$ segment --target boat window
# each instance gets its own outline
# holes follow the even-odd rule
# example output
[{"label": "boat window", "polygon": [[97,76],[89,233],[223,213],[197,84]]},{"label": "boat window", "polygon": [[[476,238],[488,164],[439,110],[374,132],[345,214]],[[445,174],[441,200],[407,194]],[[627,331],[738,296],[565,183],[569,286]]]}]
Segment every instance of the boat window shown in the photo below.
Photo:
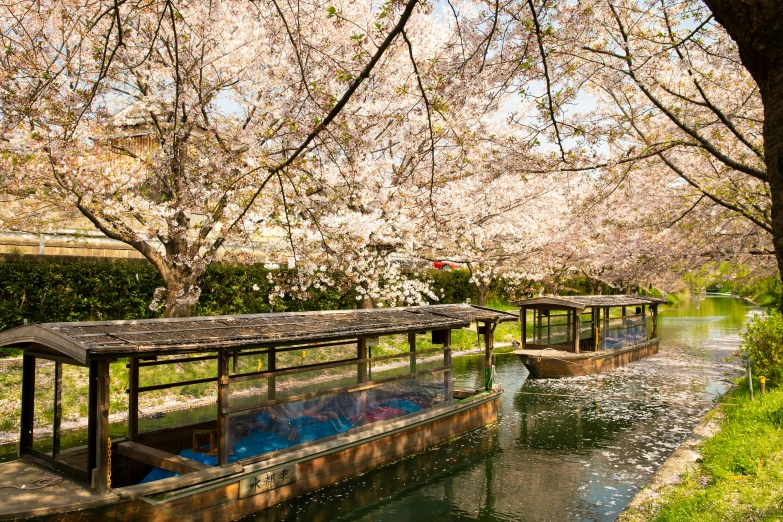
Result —
[{"label": "boat window", "polygon": [[36,457],[48,463],[55,461],[54,466],[77,477],[85,478],[88,471],[87,428],[79,421],[88,415],[89,403],[89,372],[88,368],[37,357],[34,360],[34,394],[32,404],[32,436],[28,446],[23,448],[23,452],[30,452]]},{"label": "boat window", "polygon": [[231,461],[249,458],[269,452],[283,449],[315,441],[343,433],[351,429],[383,420],[389,420],[424,410],[444,402],[444,380],[442,375],[426,375],[421,377],[402,379],[387,383],[365,391],[327,393],[313,399],[296,401],[258,408],[232,415],[229,419]]},{"label": "boat window", "polygon": [[89,369],[84,367],[62,364],[62,390],[60,394],[60,422],[59,431],[59,444],[55,446],[54,455],[55,459],[85,473],[88,469],[87,440],[87,431],[84,426],[79,424],[79,420],[88,417],[89,399]]},{"label": "boat window", "polygon": [[603,348],[608,350],[620,348],[628,345],[647,340],[646,322],[645,317],[639,314],[616,317],[610,317],[605,323],[606,332],[602,344]]},{"label": "boat window", "polygon": [[[447,350],[424,339],[412,354],[408,348],[406,335],[399,339],[376,339],[340,341],[306,345],[266,348],[231,354],[229,360],[227,415],[228,462],[233,462],[317,441],[363,426],[412,414],[450,401],[450,357]],[[170,445],[165,450],[210,466],[218,465],[218,424],[191,428],[187,447]],[[173,476],[175,472],[154,468],[140,480],[144,483]],[[156,385],[140,380],[140,391]],[[189,379],[197,379],[197,374],[186,374]],[[171,382],[181,382],[181,375]]]},{"label": "boat window", "polygon": [[[151,432],[163,429],[214,420],[218,417],[215,405],[217,394],[216,376],[217,372],[217,354],[204,354],[196,356],[163,356],[154,361],[144,361],[140,363],[138,396],[138,407],[139,411],[138,428],[139,433]],[[189,401],[193,406],[185,410],[167,412],[161,407],[174,397],[178,402]],[[146,414],[152,410],[157,410],[156,414]]]},{"label": "boat window", "polygon": [[[580,352],[618,349],[628,345],[646,341],[649,336],[647,325],[648,315],[643,307],[602,307],[585,309],[578,317],[579,347]],[[533,308],[525,311],[525,345],[532,348],[547,348],[574,352],[575,346],[573,322],[576,316],[573,310],[541,310]]]},{"label": "boat window", "polygon": [[55,361],[35,358],[35,390],[33,414],[33,426],[32,449],[45,454],[51,455],[53,446],[54,430],[56,365]]}]

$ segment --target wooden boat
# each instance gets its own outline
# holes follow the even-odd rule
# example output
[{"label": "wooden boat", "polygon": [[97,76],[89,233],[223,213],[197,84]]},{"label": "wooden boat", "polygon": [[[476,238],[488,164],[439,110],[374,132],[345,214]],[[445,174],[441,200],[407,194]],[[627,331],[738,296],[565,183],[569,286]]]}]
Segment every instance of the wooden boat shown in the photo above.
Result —
[{"label": "wooden boat", "polygon": [[[311,490],[317,489],[440,443],[495,421],[503,391],[489,381],[479,390],[453,390],[451,371],[451,331],[476,322],[484,336],[486,365],[491,368],[494,326],[499,322],[516,319],[516,315],[469,305],[445,305],[425,307],[148,320],[42,324],[26,326],[0,333],[0,346],[24,349],[20,459],[0,465],[0,520],[235,520]],[[140,415],[139,394],[185,386],[211,386],[216,391],[214,418],[160,427],[154,417]],[[61,430],[63,408],[63,372],[82,368],[86,372],[89,409],[86,444],[67,443]],[[129,415],[125,437],[109,437],[110,372],[110,361],[127,360]],[[372,357],[372,348],[379,336],[406,334],[410,350]],[[212,375],[186,380],[177,377],[189,363],[218,370]],[[51,383],[52,425],[40,426],[49,393],[42,390]],[[149,384],[146,367],[163,366],[163,382]],[[429,330],[436,348],[418,349],[416,337]],[[314,353],[319,354],[316,362],[305,364]]]},{"label": "wooden boat", "polygon": [[[542,297],[512,302],[521,308],[520,316],[522,325],[521,347],[515,352],[529,371],[531,378],[556,378],[588,375],[607,371],[658,353],[659,340],[657,334],[657,306],[666,300],[649,297],[632,295],[619,295],[609,296],[596,295],[592,296]],[[528,330],[529,320],[533,326],[529,337]],[[651,324],[648,332],[648,318]]]}]

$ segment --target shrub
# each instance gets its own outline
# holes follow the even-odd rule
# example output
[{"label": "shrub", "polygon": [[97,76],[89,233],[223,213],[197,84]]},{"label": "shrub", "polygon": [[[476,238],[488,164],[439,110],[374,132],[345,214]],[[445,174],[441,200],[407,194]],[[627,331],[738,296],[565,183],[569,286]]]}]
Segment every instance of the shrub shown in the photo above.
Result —
[{"label": "shrub", "polygon": [[23,324],[24,318],[30,323],[68,321],[123,319],[140,319],[154,316],[148,307],[154,288],[163,284],[153,266],[122,262],[97,264],[91,263],[57,264],[43,263],[0,263],[0,330]]},{"label": "shrub", "polygon": [[762,375],[772,380],[774,385],[783,384],[783,316],[780,312],[776,311],[768,315],[757,315],[746,323],[747,331],[741,334],[743,339],[741,350],[751,361],[757,375]]},{"label": "shrub", "polygon": [[[0,263],[0,331],[23,324],[25,318],[29,323],[150,318],[160,316],[161,312],[152,312],[148,307],[155,288],[164,285],[162,280],[152,265],[118,261],[99,263]],[[209,267],[200,282],[202,289],[201,299],[193,309],[193,315],[250,314],[272,311],[267,297],[274,286],[267,278],[268,271],[259,265],[242,265],[214,264]],[[288,295],[275,303],[274,311],[302,311],[352,308],[356,306],[355,292],[332,289],[310,290],[310,299],[296,300]]]},{"label": "shrub", "polygon": [[432,269],[425,272],[420,276],[420,279],[431,282],[431,287],[438,298],[437,304],[441,304],[464,303],[469,297],[474,303],[476,299],[476,288],[474,284],[470,282],[471,275],[469,271],[465,269],[457,269],[449,271],[436,270]]}]

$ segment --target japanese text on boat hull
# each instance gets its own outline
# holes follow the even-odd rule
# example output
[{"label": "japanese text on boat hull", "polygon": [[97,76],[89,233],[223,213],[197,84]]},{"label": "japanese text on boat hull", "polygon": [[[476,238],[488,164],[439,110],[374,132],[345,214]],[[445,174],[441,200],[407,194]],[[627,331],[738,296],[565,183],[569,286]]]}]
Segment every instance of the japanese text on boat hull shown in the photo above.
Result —
[{"label": "japanese text on boat hull", "polygon": [[286,465],[261,472],[241,480],[239,483],[239,499],[244,498],[275,489],[296,482],[296,464]]}]

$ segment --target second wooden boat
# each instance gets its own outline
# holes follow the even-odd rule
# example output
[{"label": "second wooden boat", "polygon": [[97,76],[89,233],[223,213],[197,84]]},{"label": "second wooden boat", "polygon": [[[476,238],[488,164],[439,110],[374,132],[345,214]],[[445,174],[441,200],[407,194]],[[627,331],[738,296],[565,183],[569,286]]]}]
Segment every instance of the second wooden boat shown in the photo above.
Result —
[{"label": "second wooden boat", "polygon": [[659,344],[657,333],[657,308],[664,300],[645,296],[625,295],[593,296],[543,297],[513,302],[521,308],[522,336],[520,349],[515,351],[530,373],[531,378],[556,378],[582,376],[608,371],[657,353]]}]

